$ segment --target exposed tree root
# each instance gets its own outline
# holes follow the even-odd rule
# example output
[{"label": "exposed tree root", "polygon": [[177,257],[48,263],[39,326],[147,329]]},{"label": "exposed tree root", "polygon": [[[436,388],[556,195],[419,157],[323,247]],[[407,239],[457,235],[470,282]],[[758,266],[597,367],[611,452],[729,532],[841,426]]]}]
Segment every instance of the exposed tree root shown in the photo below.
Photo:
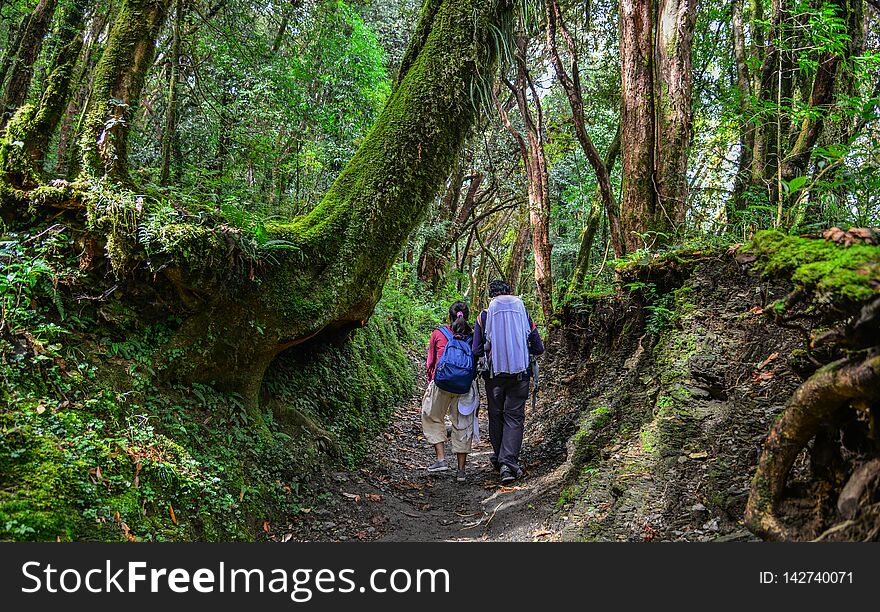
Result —
[{"label": "exposed tree root", "polygon": [[839,360],[820,369],[796,390],[780,418],[774,425],[766,439],[753,482],[745,514],[747,526],[755,533],[763,538],[775,540],[791,539],[795,534],[784,525],[777,513],[777,505],[782,499],[787,477],[799,453],[820,430],[824,424],[834,421],[839,412],[856,399],[880,400],[880,351],[875,349],[865,354],[864,352]]}]

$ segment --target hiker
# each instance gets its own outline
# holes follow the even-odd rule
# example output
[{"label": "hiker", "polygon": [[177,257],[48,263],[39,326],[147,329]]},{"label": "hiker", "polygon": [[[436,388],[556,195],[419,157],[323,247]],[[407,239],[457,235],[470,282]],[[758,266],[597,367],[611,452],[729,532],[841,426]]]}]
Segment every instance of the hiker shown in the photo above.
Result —
[{"label": "hiker", "polygon": [[521,298],[513,295],[510,286],[502,280],[494,280],[489,285],[490,304],[488,308],[482,311],[475,322],[472,347],[474,356],[485,364],[484,373],[488,405],[489,437],[494,451],[490,461],[500,475],[501,483],[508,483],[522,476],[523,472],[518,462],[523,439],[526,402],[529,396],[531,358],[544,352],[543,341]]},{"label": "hiker", "polygon": [[471,346],[473,330],[468,322],[469,308],[465,302],[456,301],[449,308],[449,323],[432,332],[427,355],[427,376],[429,382],[423,399],[421,420],[423,433],[428,442],[434,445],[437,460],[427,467],[427,471],[434,473],[448,470],[445,455],[445,443],[447,439],[447,431],[444,419],[448,413],[452,422],[451,447],[457,458],[457,482],[466,481],[465,468],[468,454],[472,448],[479,397],[476,386],[476,370]]}]

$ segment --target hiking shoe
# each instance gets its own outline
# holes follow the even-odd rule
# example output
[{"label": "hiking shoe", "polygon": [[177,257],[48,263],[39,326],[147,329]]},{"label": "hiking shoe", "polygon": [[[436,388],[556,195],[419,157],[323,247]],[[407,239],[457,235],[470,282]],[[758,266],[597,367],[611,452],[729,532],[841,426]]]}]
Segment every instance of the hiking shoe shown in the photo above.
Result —
[{"label": "hiking shoe", "polygon": [[512,470],[506,465],[502,465],[500,469],[500,479],[501,483],[508,483],[513,482],[516,478],[516,476]]},{"label": "hiking shoe", "polygon": [[438,460],[433,463],[427,467],[427,471],[432,473],[446,471],[449,469],[445,459],[443,460]]},{"label": "hiking shoe", "polygon": [[466,481],[466,474],[465,470],[458,470],[456,476],[456,481],[462,483]]},{"label": "hiking shoe", "polygon": [[493,468],[496,472],[500,471],[501,465],[495,458],[490,458],[490,462]]}]

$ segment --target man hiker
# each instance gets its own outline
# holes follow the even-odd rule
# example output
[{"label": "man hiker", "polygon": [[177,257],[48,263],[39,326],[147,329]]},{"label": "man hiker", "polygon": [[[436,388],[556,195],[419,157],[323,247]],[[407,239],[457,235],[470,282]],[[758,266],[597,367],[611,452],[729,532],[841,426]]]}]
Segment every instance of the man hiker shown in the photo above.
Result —
[{"label": "man hiker", "polygon": [[518,461],[523,439],[525,412],[530,386],[530,357],[544,353],[544,345],[537,329],[519,296],[511,295],[511,288],[504,281],[496,280],[489,284],[490,303],[488,309],[482,311],[475,322],[472,349],[475,358],[480,358],[485,364],[484,374],[488,404],[489,437],[493,448],[492,465],[499,471],[502,484],[510,482],[523,475]]}]

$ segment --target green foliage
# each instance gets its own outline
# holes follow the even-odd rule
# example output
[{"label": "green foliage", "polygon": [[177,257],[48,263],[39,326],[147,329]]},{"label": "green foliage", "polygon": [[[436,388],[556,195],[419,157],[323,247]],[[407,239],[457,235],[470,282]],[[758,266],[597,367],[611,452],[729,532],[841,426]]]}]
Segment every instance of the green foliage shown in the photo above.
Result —
[{"label": "green foliage", "polygon": [[[265,428],[257,428],[241,397],[203,385],[185,386],[161,382],[159,352],[181,323],[177,316],[150,321],[121,302],[110,300],[97,311],[72,301],[65,286],[80,291],[87,279],[79,277],[75,259],[68,259],[71,239],[56,225],[39,234],[5,235],[0,246],[0,276],[3,318],[0,326],[0,399],[7,407],[0,415],[0,540],[248,540],[261,537],[263,520],[282,521],[315,503],[318,492],[307,484],[329,459],[313,432],[284,422],[285,405],[310,412],[340,440],[345,455],[334,458],[352,466],[365,456],[368,439],[381,429],[397,402],[413,393],[413,368],[397,339],[394,307],[387,307],[349,341],[314,352],[310,367],[294,371],[295,382],[285,381],[261,416]],[[270,385],[286,380],[284,359]]]}]

